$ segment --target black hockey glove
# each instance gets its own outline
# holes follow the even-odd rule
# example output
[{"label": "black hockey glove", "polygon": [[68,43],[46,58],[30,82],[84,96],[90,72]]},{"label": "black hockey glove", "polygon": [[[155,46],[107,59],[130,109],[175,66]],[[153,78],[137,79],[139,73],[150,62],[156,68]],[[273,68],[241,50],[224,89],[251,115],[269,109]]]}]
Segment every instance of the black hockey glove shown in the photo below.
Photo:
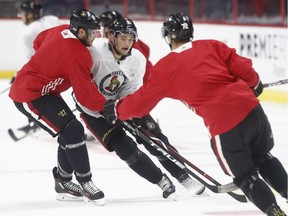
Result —
[{"label": "black hockey glove", "polygon": [[253,90],[256,97],[260,96],[262,94],[264,87],[264,86],[261,81],[260,79],[258,83],[256,86],[255,86]]},{"label": "black hockey glove", "polygon": [[120,124],[120,120],[118,118],[116,111],[116,106],[119,101],[120,100],[109,100],[105,103],[103,111],[103,115],[107,122],[112,126],[116,126]]},{"label": "black hockey glove", "polygon": [[132,121],[134,125],[138,127],[142,125],[142,118],[133,118]]}]

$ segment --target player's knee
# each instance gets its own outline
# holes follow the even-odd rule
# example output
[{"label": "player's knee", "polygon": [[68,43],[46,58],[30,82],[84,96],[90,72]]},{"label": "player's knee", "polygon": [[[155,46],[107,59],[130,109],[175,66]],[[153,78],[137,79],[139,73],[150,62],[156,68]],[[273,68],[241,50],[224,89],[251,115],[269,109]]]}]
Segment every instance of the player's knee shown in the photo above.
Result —
[{"label": "player's knee", "polygon": [[117,155],[121,159],[124,161],[125,161],[132,155],[139,150],[137,147],[136,143],[128,136],[124,133],[117,133],[110,139],[109,144],[113,149]]},{"label": "player's knee", "polygon": [[82,124],[75,118],[73,120],[68,123],[62,131],[59,136],[60,142],[60,144],[65,146],[66,147],[71,147],[71,148],[80,146],[81,145],[85,144],[84,139],[84,128]]},{"label": "player's knee", "polygon": [[129,157],[125,159],[125,162],[130,166],[136,163],[137,163],[137,162],[141,156],[142,154],[142,153],[138,148],[135,152],[130,155],[129,156]]},{"label": "player's knee", "polygon": [[266,154],[261,156],[258,158],[257,159],[255,162],[257,167],[260,168],[267,163],[272,160],[276,158],[274,157],[270,152]]},{"label": "player's knee", "polygon": [[248,190],[247,189],[253,185],[255,181],[257,181],[259,178],[258,174],[256,170],[254,170],[252,171],[247,174],[240,177],[234,178],[234,184],[244,191],[244,192]]}]

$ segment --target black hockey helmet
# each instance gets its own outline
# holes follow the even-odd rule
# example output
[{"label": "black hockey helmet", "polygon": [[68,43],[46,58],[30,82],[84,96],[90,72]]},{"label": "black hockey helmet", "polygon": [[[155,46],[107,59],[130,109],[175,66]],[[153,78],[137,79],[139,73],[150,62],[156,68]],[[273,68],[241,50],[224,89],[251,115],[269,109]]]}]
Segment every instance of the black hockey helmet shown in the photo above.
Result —
[{"label": "black hockey helmet", "polygon": [[99,18],[100,18],[101,26],[110,28],[111,25],[115,19],[123,17],[122,16],[122,15],[116,11],[106,11],[102,13]]},{"label": "black hockey helmet", "polygon": [[42,5],[38,2],[33,0],[25,0],[27,1],[23,1],[20,6],[19,11],[20,12],[22,11],[28,13],[32,13],[34,18],[35,19],[36,19],[40,18],[43,14],[43,9]]},{"label": "black hockey helmet", "polygon": [[170,35],[172,39],[176,40],[177,41],[190,41],[194,38],[193,37],[194,30],[191,18],[183,13],[178,13],[174,14],[170,14],[166,20],[164,21],[162,29],[162,37],[166,39],[167,36]]},{"label": "black hockey helmet", "polygon": [[124,34],[125,33],[133,34],[135,38],[135,41],[139,40],[138,39],[137,29],[135,25],[132,20],[127,18],[120,17],[116,19],[115,19],[113,23],[111,24],[110,28],[110,32],[115,35],[113,36],[116,37],[118,33]]},{"label": "black hockey helmet", "polygon": [[70,19],[70,31],[75,35],[77,35],[79,28],[83,28],[89,35],[89,32],[93,29],[100,29],[100,20],[94,13],[89,11],[90,10],[82,9],[77,9],[71,14]]}]

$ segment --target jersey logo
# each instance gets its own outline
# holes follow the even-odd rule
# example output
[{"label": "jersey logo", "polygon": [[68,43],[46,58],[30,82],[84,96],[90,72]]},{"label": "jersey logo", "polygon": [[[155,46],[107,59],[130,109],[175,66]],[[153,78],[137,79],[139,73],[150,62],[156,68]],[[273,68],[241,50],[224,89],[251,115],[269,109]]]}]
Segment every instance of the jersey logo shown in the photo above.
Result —
[{"label": "jersey logo", "polygon": [[67,115],[67,113],[65,109],[63,109],[57,114],[61,117],[63,117]]},{"label": "jersey logo", "polygon": [[147,120],[145,123],[145,124],[149,131],[156,129],[155,128],[155,124],[154,123]]},{"label": "jersey logo", "polygon": [[188,24],[189,23],[182,23],[181,26],[182,26],[183,30],[188,29],[189,29]]},{"label": "jersey logo", "polygon": [[125,76],[123,72],[121,71],[113,71],[113,72],[109,74],[102,78],[101,82],[100,82],[98,87],[100,91],[103,96],[114,96],[118,93],[120,88],[123,84],[125,80]]},{"label": "jersey logo", "polygon": [[53,81],[50,81],[49,84],[48,84],[44,86],[43,87],[41,92],[42,96],[45,95],[49,94],[49,92],[55,90],[58,85],[63,84],[61,83],[65,80],[62,78],[58,78]]},{"label": "jersey logo", "polygon": [[120,83],[117,78],[119,77],[117,76],[113,76],[110,81],[110,84],[109,85],[105,87],[105,89],[111,92],[113,92],[117,90],[120,84]]}]

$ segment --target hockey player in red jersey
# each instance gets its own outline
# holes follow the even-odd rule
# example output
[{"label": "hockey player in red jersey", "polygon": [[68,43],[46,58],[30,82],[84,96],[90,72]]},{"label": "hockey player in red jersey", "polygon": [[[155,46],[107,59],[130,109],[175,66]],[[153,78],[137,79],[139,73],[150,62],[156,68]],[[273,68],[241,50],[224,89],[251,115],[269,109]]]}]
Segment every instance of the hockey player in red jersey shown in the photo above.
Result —
[{"label": "hockey player in red jersey", "polygon": [[279,160],[270,153],[274,143],[270,124],[256,96],[260,95],[263,90],[263,86],[258,75],[253,68],[251,60],[238,55],[234,49],[219,41],[213,40],[200,40],[191,42],[193,38],[193,26],[190,17],[182,13],[170,14],[163,24],[162,34],[172,51],[155,65],[149,79],[139,90],[123,99],[107,102],[104,109],[104,115],[107,121],[112,124],[118,121],[146,115],[165,97],[179,100],[204,119],[205,124],[211,135],[211,146],[224,172],[232,177],[235,183],[244,193],[261,211],[270,216],[279,216],[286,215],[277,204],[275,197],[268,185],[275,189],[281,196],[287,199],[287,173]]},{"label": "hockey player in red jersey", "polygon": [[[41,32],[34,41],[35,54],[31,58],[22,68],[18,73],[16,78],[11,87],[9,95],[14,102],[19,111],[34,121],[43,129],[54,137],[57,137],[58,144],[58,167],[53,168],[53,173],[55,180],[55,188],[59,199],[68,198],[69,194],[73,198],[82,197],[87,201],[92,201],[99,205],[104,205],[104,193],[93,184],[86,144],[84,138],[84,129],[82,125],[76,118],[66,103],[61,96],[61,93],[72,87],[79,100],[93,111],[101,111],[106,100],[101,94],[97,94],[97,88],[91,80],[90,73],[92,65],[92,59],[87,47],[91,46],[95,38],[99,36],[100,22],[99,18],[90,11],[83,9],[78,9],[71,14],[70,21],[70,25],[61,25]],[[79,184],[73,183],[72,180],[73,172]]]},{"label": "hockey player in red jersey", "polygon": [[[24,47],[23,53],[25,58],[25,64],[31,57],[35,51],[33,48],[33,42],[37,36],[40,32],[49,28],[60,25],[62,24],[59,18],[55,16],[51,15],[47,15],[43,16],[43,8],[42,4],[34,0],[24,0],[20,5],[18,15],[21,19],[25,27],[22,37],[23,41]],[[40,128],[36,124],[28,118],[28,124],[15,130],[10,129],[15,136],[18,137],[28,134]],[[14,82],[17,73],[11,78],[10,84]]]}]

